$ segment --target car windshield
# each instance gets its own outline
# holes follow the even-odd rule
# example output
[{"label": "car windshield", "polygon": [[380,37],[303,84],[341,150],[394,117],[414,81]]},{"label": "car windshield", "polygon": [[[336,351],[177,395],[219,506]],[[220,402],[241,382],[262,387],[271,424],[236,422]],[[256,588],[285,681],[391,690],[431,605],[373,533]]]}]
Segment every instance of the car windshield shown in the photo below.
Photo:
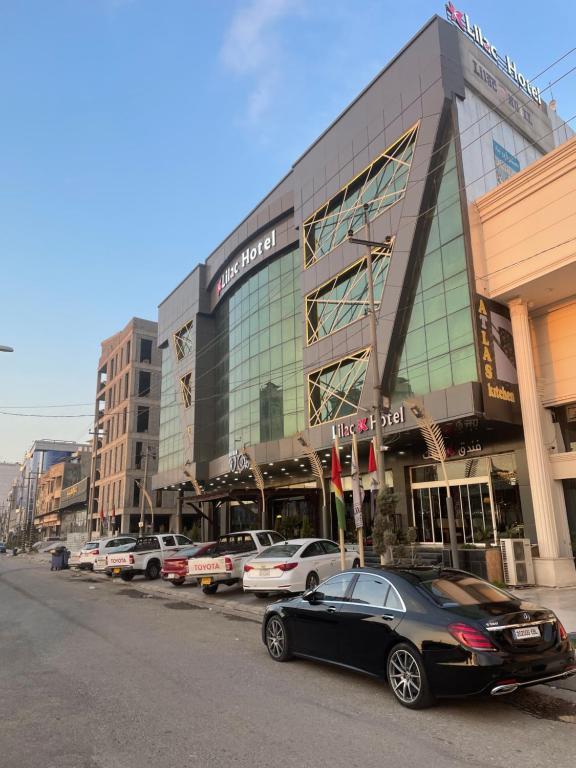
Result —
[{"label": "car windshield", "polygon": [[512,594],[500,589],[489,583],[468,574],[441,573],[435,578],[420,580],[419,585],[421,589],[439,605],[443,607],[470,606],[486,605],[495,603],[516,602],[516,598]]},{"label": "car windshield", "polygon": [[267,548],[260,553],[255,559],[260,559],[283,558],[291,557],[301,548],[301,544],[293,545],[295,544],[279,544]]},{"label": "car windshield", "polygon": [[221,537],[215,545],[215,554],[232,554],[246,552],[256,549],[255,543],[250,534],[232,534]]}]

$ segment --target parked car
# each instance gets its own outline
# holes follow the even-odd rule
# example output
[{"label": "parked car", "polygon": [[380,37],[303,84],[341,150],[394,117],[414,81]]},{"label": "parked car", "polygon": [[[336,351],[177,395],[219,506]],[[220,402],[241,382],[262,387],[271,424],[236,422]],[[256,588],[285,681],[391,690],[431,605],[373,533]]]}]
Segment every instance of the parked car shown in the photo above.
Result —
[{"label": "parked car", "polygon": [[136,538],[126,537],[119,537],[108,544],[103,551],[107,554],[99,554],[94,557],[93,570],[96,573],[105,573],[107,568],[107,561],[108,555],[131,551],[134,547],[136,543]]},{"label": "parked car", "polygon": [[188,561],[188,573],[197,579],[205,594],[215,594],[220,584],[232,585],[242,581],[244,564],[252,557],[273,544],[286,541],[277,531],[256,530],[230,533],[218,538],[209,557],[193,558]]},{"label": "parked car", "polygon": [[399,703],[413,709],[430,706],[436,697],[461,696],[489,693],[494,696],[510,693],[520,688],[576,674],[576,659],[565,629],[552,611],[533,605],[469,573],[437,566],[407,569],[364,568],[342,572],[299,597],[279,601],[267,606],[262,626],[262,638],[273,660],[282,662],[296,656],[318,659],[387,679],[392,692]]},{"label": "parked car", "polygon": [[0,554],[5,554],[6,552],[6,546],[5,542],[0,542]]},{"label": "parked car", "polygon": [[[330,540],[315,538],[294,539],[269,547],[251,559],[244,565],[243,588],[259,597],[266,597],[271,593],[297,593],[316,588],[321,581],[342,570],[339,545]],[[360,564],[358,553],[353,551],[345,551],[346,568],[357,568]]]},{"label": "parked car", "polygon": [[108,555],[115,551],[115,547],[127,544],[135,545],[136,541],[136,536],[121,535],[113,537],[104,537],[87,542],[81,549],[76,558],[73,559],[70,565],[77,568],[91,570],[93,569],[95,558],[101,555]]},{"label": "parked car", "polygon": [[197,558],[209,554],[216,542],[196,543],[192,546],[183,548],[176,554],[165,559],[161,571],[162,579],[169,581],[175,586],[180,586],[184,584],[188,573],[188,561],[192,558]]},{"label": "parked car", "polygon": [[137,575],[144,575],[146,579],[154,580],[160,576],[161,568],[166,558],[174,554],[183,548],[191,546],[193,542],[185,536],[178,534],[162,534],[143,536],[137,539],[134,547],[129,552],[107,555],[106,572],[113,576],[118,576],[125,581],[130,581]]},{"label": "parked car", "polygon": [[51,549],[60,544],[66,544],[65,540],[61,539],[57,537],[49,537],[49,538],[38,541],[33,544],[31,548],[37,552],[45,552]]}]

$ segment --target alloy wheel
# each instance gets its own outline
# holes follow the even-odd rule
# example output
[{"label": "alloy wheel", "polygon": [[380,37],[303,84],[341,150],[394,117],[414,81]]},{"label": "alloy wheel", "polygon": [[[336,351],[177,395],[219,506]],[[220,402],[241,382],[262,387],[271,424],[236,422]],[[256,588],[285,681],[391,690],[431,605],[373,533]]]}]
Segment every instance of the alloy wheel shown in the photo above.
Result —
[{"label": "alloy wheel", "polygon": [[319,584],[319,579],[317,575],[313,572],[308,575],[306,586],[307,590],[312,590],[317,588]]},{"label": "alloy wheel", "polygon": [[268,649],[270,654],[273,658],[278,659],[282,656],[285,650],[286,639],[284,627],[282,621],[274,616],[269,621],[266,627],[266,640]]},{"label": "alloy wheel", "polygon": [[418,698],[422,689],[422,680],[420,670],[417,662],[413,655],[407,650],[403,649],[398,649],[392,653],[389,662],[389,670],[388,677],[394,693],[400,701],[406,704],[413,704]]}]

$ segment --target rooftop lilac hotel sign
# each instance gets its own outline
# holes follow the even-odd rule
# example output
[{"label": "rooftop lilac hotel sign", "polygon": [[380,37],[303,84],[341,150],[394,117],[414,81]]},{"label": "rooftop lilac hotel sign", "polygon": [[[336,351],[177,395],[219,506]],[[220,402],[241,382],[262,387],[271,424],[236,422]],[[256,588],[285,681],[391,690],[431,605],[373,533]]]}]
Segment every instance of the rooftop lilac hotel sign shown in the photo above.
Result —
[{"label": "rooftop lilac hotel sign", "polygon": [[476,24],[472,23],[467,13],[457,10],[451,1],[445,4],[447,20],[454,24],[476,44],[490,58],[495,62],[497,66],[536,102],[539,106],[542,102],[540,89],[532,84],[519,70],[515,62],[506,54],[502,56],[492,42],[484,36],[482,29]]}]

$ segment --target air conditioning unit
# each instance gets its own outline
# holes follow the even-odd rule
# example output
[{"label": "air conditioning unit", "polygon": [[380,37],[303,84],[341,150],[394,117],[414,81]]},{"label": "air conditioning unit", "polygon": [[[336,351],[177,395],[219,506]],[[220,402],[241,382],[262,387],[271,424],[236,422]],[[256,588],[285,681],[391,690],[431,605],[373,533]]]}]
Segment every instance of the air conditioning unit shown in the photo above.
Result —
[{"label": "air conditioning unit", "polygon": [[506,584],[510,586],[529,585],[534,585],[535,581],[534,576],[534,568],[531,551],[531,544],[529,539],[510,539],[502,538],[500,542],[502,556],[504,580]]}]

